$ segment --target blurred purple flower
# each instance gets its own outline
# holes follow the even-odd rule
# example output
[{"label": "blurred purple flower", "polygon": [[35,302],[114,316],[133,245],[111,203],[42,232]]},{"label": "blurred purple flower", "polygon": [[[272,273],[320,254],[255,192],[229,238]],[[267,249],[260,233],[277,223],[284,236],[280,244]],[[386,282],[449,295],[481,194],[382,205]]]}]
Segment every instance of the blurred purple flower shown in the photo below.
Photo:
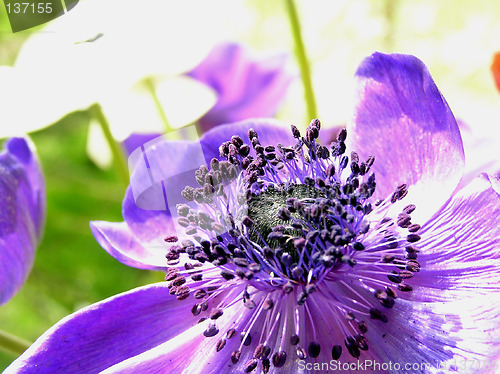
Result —
[{"label": "blurred purple flower", "polygon": [[[268,117],[273,115],[285,97],[289,85],[294,77],[284,71],[287,58],[284,54],[261,59],[253,57],[251,51],[242,45],[234,43],[222,43],[214,48],[202,62],[187,75],[214,89],[219,94],[215,106],[198,121],[200,130],[205,132],[218,125],[236,122],[250,118]],[[131,154],[136,148],[157,137],[161,134],[133,134],[123,141],[123,146],[127,154]]]},{"label": "blurred purple flower", "polygon": [[218,99],[215,106],[199,120],[202,131],[205,132],[218,125],[240,121],[250,118],[267,117],[273,116],[279,105],[283,100],[293,77],[284,71],[287,58],[285,54],[259,59],[253,57],[251,51],[239,44],[233,43],[226,43],[216,46],[202,62],[194,69],[188,75],[213,88],[218,94]]},{"label": "blurred purple flower", "polygon": [[[370,362],[393,365],[387,372],[424,372],[465,359],[486,364],[500,352],[500,306],[498,288],[500,280],[500,182],[484,173],[462,189],[457,189],[465,161],[457,122],[422,62],[412,56],[376,54],[366,59],[357,71],[358,87],[354,119],[330,147],[317,143],[321,123],[314,119],[303,138],[293,126],[291,134],[271,120],[243,122],[216,127],[203,136],[199,145],[193,142],[154,143],[145,151],[144,162],[134,172],[131,185],[142,186],[147,173],[165,176],[160,182],[133,195],[129,187],[123,205],[124,223],[92,222],[90,227],[99,243],[120,262],[140,268],[166,271],[166,282],[142,287],[87,307],[59,322],[34,343],[6,372],[66,373],[71,372],[155,373],[222,373],[245,372],[293,373],[336,372],[333,368],[313,371],[317,364]],[[136,206],[176,205],[174,190],[182,182],[184,186],[198,182],[203,188],[185,187],[173,218],[162,210],[144,210]],[[193,173],[187,172],[200,147],[207,164]],[[383,372],[366,366],[366,372]]]},{"label": "blurred purple flower", "polygon": [[42,171],[32,144],[29,140],[22,138],[11,138],[4,144],[4,150],[0,155],[0,292],[0,304],[7,302],[20,288],[25,281],[32,267],[36,249],[40,241],[43,230],[46,208],[44,181]]}]

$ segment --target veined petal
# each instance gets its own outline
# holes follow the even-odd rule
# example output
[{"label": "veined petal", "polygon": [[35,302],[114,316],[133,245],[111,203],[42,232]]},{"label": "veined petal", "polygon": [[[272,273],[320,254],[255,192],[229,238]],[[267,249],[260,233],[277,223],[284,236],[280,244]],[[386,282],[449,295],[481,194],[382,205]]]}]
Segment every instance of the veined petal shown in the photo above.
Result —
[{"label": "veined petal", "polygon": [[157,373],[182,374],[186,368],[187,364],[194,356],[193,352],[195,352],[199,345],[202,338],[202,332],[206,327],[202,324],[198,324],[176,337],[150,350],[119,363],[102,372],[102,374],[119,373],[124,374],[128,373],[132,374],[141,373]]},{"label": "veined petal", "polygon": [[[172,207],[172,205],[167,205],[167,209],[154,209],[156,210],[143,209],[142,206],[138,206],[136,198],[130,186],[126,192],[122,207],[122,214],[126,223],[136,239],[145,244],[150,243],[154,245],[160,245],[165,237],[170,235],[174,235],[175,228],[168,207]],[[165,204],[163,191],[155,191],[159,194],[150,194],[152,201],[148,201],[145,208],[147,208],[153,204]],[[144,230],[144,225],[147,225],[148,230]]]},{"label": "veined petal", "polygon": [[4,303],[12,297],[25,281],[33,264],[36,249],[40,241],[43,230],[46,208],[44,180],[40,166],[32,144],[29,140],[22,138],[12,138],[5,143],[5,151],[0,154],[0,204],[2,208],[0,214],[0,304]]},{"label": "veined petal", "polygon": [[[149,351],[109,368],[105,373],[131,373],[146,372],[151,373],[196,374],[202,372],[206,374],[227,374],[235,372],[242,372],[245,364],[252,356],[253,352],[249,349],[243,350],[240,359],[237,364],[231,364],[231,355],[241,344],[241,340],[238,335],[230,339],[226,339],[226,331],[235,325],[232,318],[239,315],[243,316],[242,320],[248,319],[251,314],[240,302],[223,313],[232,317],[223,322],[217,321],[218,334],[209,338],[203,337],[202,333],[207,327],[206,321],[197,325],[188,330],[183,334]],[[216,349],[217,341],[225,338],[225,346],[219,353]]]},{"label": "veined petal", "polygon": [[203,131],[206,131],[217,125],[239,121],[249,118],[272,116],[282,100],[293,77],[285,72],[286,55],[278,55],[263,59],[252,58],[250,51],[237,43],[224,43],[215,47],[209,55],[194,69],[188,75],[214,88],[218,94],[218,99],[216,104],[199,122]]},{"label": "veined petal", "polygon": [[21,356],[7,369],[5,373],[68,373],[76,372],[97,373],[115,364],[146,351],[176,336],[196,323],[190,312],[194,299],[190,298],[180,301],[170,295],[166,283],[162,283],[142,287],[110,298],[85,308],[65,318],[46,332]]},{"label": "veined petal", "polygon": [[[409,195],[413,194],[427,198],[427,203],[420,206],[419,219],[428,218],[442,205],[455,189],[461,177],[464,163],[464,153],[460,134],[453,114],[433,81],[431,76],[424,64],[415,57],[407,55],[387,55],[376,53],[363,61],[357,72],[357,91],[354,116],[348,127],[351,148],[359,153],[362,159],[374,154],[375,158],[373,169],[377,177],[377,197],[386,198],[401,184],[413,185]],[[428,202],[432,196],[432,203]]]},{"label": "veined petal", "polygon": [[[197,185],[193,173],[201,165],[206,163],[201,144],[197,141],[168,141],[166,137],[160,137],[150,141],[133,151],[129,158],[129,165],[131,172],[130,186],[123,204],[123,216],[134,231],[134,222],[142,222],[153,218],[162,220],[170,218],[170,210],[175,209],[176,204],[184,202],[180,193],[186,185]],[[157,233],[147,233],[143,231],[136,232],[136,236],[149,238],[154,237]],[[163,235],[168,235],[168,227],[162,227],[166,230]]]},{"label": "veined petal", "polygon": [[[422,267],[417,275],[407,282],[414,288],[411,293],[400,295],[403,300],[398,301],[408,310],[403,312],[395,308],[389,316],[390,321],[399,321],[401,328],[396,327],[397,331],[412,331],[411,336],[423,344],[431,355],[439,353],[439,357],[428,356],[443,365],[450,365],[454,362],[448,359],[476,360],[490,365],[494,356],[500,351],[500,338],[497,332],[500,327],[500,298],[499,294],[500,274],[500,184],[497,178],[483,174],[466,187],[455,194],[418,233],[422,237],[417,246],[419,253],[418,260]],[[427,342],[422,342],[419,331],[435,330],[433,334],[426,333]],[[401,349],[403,356],[409,357],[413,354]],[[408,317],[413,322],[408,325]],[[447,347],[444,352],[441,347]]]},{"label": "veined petal", "polygon": [[141,269],[158,270],[165,270],[167,266],[167,262],[165,258],[166,250],[164,246],[155,246],[151,244],[144,248],[138,239],[133,234],[131,230],[125,222],[115,223],[100,221],[95,221],[90,223],[91,230],[94,236],[101,246],[112,256],[119,261],[129,266]]},{"label": "veined petal", "polygon": [[468,295],[487,294],[500,303],[498,292],[500,288],[500,184],[497,178],[483,174],[453,196],[420,231],[422,238],[418,246],[421,251],[419,259],[422,263],[422,270],[416,279],[416,285],[420,290],[411,294],[425,301],[441,301],[459,297],[464,298]]}]

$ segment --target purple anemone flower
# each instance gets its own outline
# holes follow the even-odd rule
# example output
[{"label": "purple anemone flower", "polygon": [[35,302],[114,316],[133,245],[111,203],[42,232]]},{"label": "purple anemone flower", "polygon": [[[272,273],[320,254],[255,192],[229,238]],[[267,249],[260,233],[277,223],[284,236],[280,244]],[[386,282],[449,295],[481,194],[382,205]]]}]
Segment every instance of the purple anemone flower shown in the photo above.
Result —
[{"label": "purple anemone flower", "polygon": [[285,71],[287,56],[283,54],[259,59],[255,58],[248,49],[238,43],[222,43],[214,48],[206,58],[194,69],[188,75],[213,88],[218,93],[218,98],[214,107],[199,120],[201,131],[205,132],[217,125],[236,122],[250,118],[273,116],[282,101],[293,77]]},{"label": "purple anemone flower", "polygon": [[[455,119],[422,62],[412,56],[375,54],[365,60],[357,71],[358,89],[353,120],[328,147],[317,142],[321,124],[314,119],[303,135],[293,125],[290,133],[271,120],[249,121],[216,127],[204,135],[200,142],[161,142],[144,146],[143,161],[134,172],[123,206],[124,223],[92,222],[90,227],[99,243],[118,260],[130,266],[166,271],[166,282],[139,288],[93,305],[65,318],[41,337],[6,371],[47,373],[94,372],[117,373],[325,373],[344,372],[395,373],[448,371],[465,367],[470,372],[487,372],[500,350],[500,250],[500,185],[498,179],[482,174],[462,189],[457,189],[464,164],[463,147]],[[185,171],[193,168],[200,148],[206,163],[193,172]],[[166,205],[175,207],[168,215]]]},{"label": "purple anemone flower", "polygon": [[7,302],[20,288],[25,281],[32,267],[36,249],[40,241],[43,230],[46,208],[44,178],[34,148],[29,140],[22,138],[11,138],[4,144],[4,150],[0,155],[0,292],[0,304]]}]

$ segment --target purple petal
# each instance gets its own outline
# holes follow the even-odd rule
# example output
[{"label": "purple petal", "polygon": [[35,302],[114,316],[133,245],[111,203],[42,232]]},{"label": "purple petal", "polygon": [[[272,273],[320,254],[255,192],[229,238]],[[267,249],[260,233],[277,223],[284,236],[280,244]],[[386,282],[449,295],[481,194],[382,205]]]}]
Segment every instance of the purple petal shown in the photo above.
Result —
[{"label": "purple petal", "polygon": [[490,134],[487,136],[480,136],[479,132],[460,119],[456,120],[462,136],[465,155],[465,163],[464,174],[459,184],[458,188],[462,188],[466,186],[473,180],[482,173],[486,173],[494,175],[499,175],[500,167],[500,159],[497,155],[500,141]]},{"label": "purple petal", "polygon": [[[243,372],[243,365],[253,356],[253,350],[248,349],[243,350],[239,363],[235,365],[231,363],[231,353],[239,348],[241,342],[238,338],[226,340],[226,346],[218,353],[215,348],[217,341],[223,338],[226,331],[234,326],[233,318],[222,318],[217,321],[219,332],[215,337],[197,339],[207,327],[206,323],[201,323],[193,327],[183,335],[149,351],[120,363],[109,369],[108,373],[152,373],[191,374],[200,373],[200,367],[204,374],[226,374]],[[225,310],[224,314],[235,316],[241,315],[244,321],[250,321],[251,313],[239,302],[232,306],[230,310]]]},{"label": "purple petal", "polygon": [[122,146],[123,146],[127,155],[129,155],[136,149],[148,142],[152,140],[161,136],[161,134],[157,133],[140,134],[134,133],[129,136],[122,142]]},{"label": "purple petal", "polygon": [[344,125],[340,125],[327,127],[321,127],[320,136],[320,143],[326,146],[330,146],[331,143],[337,140],[337,135],[341,129],[346,128],[346,127],[345,123]]},{"label": "purple petal", "polygon": [[100,221],[96,221],[89,223],[94,236],[101,246],[112,256],[119,261],[126,265],[140,269],[159,270],[165,270],[167,266],[165,255],[167,251],[164,242],[163,246],[155,245],[151,243],[145,248],[135,236],[125,222],[115,223]]},{"label": "purple petal", "polygon": [[[446,338],[453,354],[472,360],[489,360],[500,351],[500,337],[498,333],[500,326],[500,299],[498,293],[500,281],[500,197],[500,183],[498,179],[483,174],[465,188],[457,192],[435,215],[430,221],[423,225],[418,234],[423,238],[416,244],[419,251],[418,260],[421,265],[421,271],[408,282],[413,288],[412,292],[401,296],[403,301],[416,308],[413,313],[421,321],[415,321],[413,326],[435,326],[437,315],[442,321],[442,331],[436,331],[436,337],[443,335],[441,339]],[[436,316],[425,321],[420,317],[426,314]],[[408,319],[401,324],[407,324]]]},{"label": "purple petal", "polygon": [[287,58],[286,54],[258,60],[252,57],[250,51],[238,44],[230,43],[224,43],[214,48],[204,61],[192,71],[188,75],[213,88],[218,94],[218,100],[216,104],[199,122],[204,132],[220,124],[235,122],[250,118],[272,116],[283,99],[292,78],[284,69]]},{"label": "purple petal", "polygon": [[[167,342],[148,351],[121,362],[109,368],[101,374],[112,373],[119,374],[154,373],[184,374],[188,372],[189,361],[195,357],[195,353],[200,345],[200,341],[203,337],[202,332],[207,327],[202,324],[198,324],[184,333],[183,336],[179,336]],[[203,353],[210,354],[215,351],[214,347],[210,347],[210,353],[208,350]],[[199,335],[199,339],[193,338]],[[215,341],[210,341],[215,344]]]},{"label": "purple petal", "polygon": [[453,114],[432,79],[425,65],[415,57],[407,55],[387,55],[376,53],[363,61],[357,72],[357,92],[354,119],[348,126],[348,140],[352,149],[357,151],[363,159],[374,154],[375,160],[373,167],[377,180],[377,195],[381,198],[387,197],[401,184],[425,186],[425,192],[433,196],[433,207],[439,207],[451,194],[456,187],[462,175],[464,160],[464,153],[460,134]]},{"label": "purple petal", "polygon": [[142,287],[113,297],[85,308],[63,319],[44,334],[20,357],[7,369],[5,373],[70,373],[75,372],[96,373],[124,360],[147,351],[187,330],[198,322],[193,317],[190,310],[195,301],[192,297],[181,301],[170,295],[166,283]]},{"label": "purple petal", "polygon": [[40,166],[32,145],[28,140],[21,138],[12,138],[5,143],[5,151],[0,154],[0,204],[1,208],[0,215],[0,304],[4,303],[12,297],[22,285],[26,279],[33,264],[35,252],[42,236],[46,208],[44,180]]},{"label": "purple petal", "polygon": [[[175,205],[168,204],[165,210],[165,201],[163,191],[156,191],[153,186],[149,189],[145,190],[143,194],[137,197],[142,199],[138,206],[131,187],[127,189],[122,206],[122,214],[126,223],[133,234],[140,242],[156,244],[164,243],[163,240],[166,236],[174,235],[175,229],[170,212],[169,206],[175,209]],[[187,178],[183,181],[178,184],[172,181],[167,184],[162,184],[174,190],[170,194],[176,193],[180,196],[181,189],[180,183],[193,184],[192,180]],[[148,210],[141,207],[157,207],[163,209]],[[153,201],[144,202],[146,196]]]},{"label": "purple petal", "polygon": [[422,270],[415,279],[420,290],[413,295],[424,301],[441,301],[456,297],[464,298],[470,295],[497,293],[500,282],[500,217],[500,183],[497,178],[483,174],[453,196],[430,221],[423,225],[420,234],[422,239],[419,243],[420,252],[419,259],[422,263]]}]

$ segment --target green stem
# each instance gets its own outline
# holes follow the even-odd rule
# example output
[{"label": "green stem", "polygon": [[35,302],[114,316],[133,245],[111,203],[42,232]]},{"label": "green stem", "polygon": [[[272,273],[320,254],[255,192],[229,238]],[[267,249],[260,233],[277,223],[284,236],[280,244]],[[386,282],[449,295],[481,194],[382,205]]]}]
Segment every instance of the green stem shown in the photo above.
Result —
[{"label": "green stem", "polygon": [[173,131],[173,130],[167,118],[166,114],[157,94],[156,89],[154,82],[152,78],[145,78],[144,82],[148,90],[151,95],[156,107],[159,114],[164,124],[165,132],[166,133]]},{"label": "green stem", "polygon": [[307,108],[308,121],[317,117],[317,112],[316,103],[313,90],[309,63],[307,57],[304,44],[302,39],[300,23],[295,5],[294,0],[285,0],[295,45],[295,53],[300,67],[302,80],[304,88],[304,92]]},{"label": "green stem", "polygon": [[386,50],[390,51],[394,50],[395,44],[395,40],[394,36],[397,35],[396,30],[397,12],[398,2],[394,0],[385,0],[384,11],[386,23],[386,28],[384,41]]},{"label": "green stem", "polygon": [[30,342],[8,333],[0,330],[0,350],[8,353],[14,355],[18,356],[22,354],[31,344]]},{"label": "green stem", "polygon": [[111,132],[109,124],[104,114],[100,105],[95,103],[89,109],[92,114],[99,124],[104,134],[106,140],[110,148],[112,153],[116,171],[121,179],[125,185],[129,185],[129,177],[128,166],[122,146],[115,140]]}]

